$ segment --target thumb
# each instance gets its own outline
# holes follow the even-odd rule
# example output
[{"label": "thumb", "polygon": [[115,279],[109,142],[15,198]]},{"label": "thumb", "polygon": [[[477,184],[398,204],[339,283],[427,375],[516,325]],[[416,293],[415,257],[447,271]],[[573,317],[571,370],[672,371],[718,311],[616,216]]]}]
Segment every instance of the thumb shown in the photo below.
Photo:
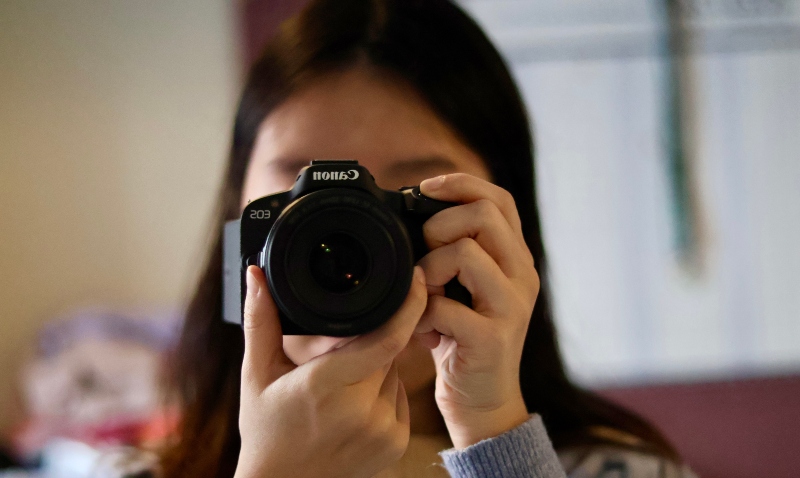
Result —
[{"label": "thumb", "polygon": [[243,327],[245,343],[244,357],[242,367],[242,383],[251,383],[261,390],[295,367],[289,358],[284,354],[282,332],[279,320],[278,310],[267,287],[266,280],[262,271],[259,267],[250,265],[246,272],[247,293],[245,298]]}]

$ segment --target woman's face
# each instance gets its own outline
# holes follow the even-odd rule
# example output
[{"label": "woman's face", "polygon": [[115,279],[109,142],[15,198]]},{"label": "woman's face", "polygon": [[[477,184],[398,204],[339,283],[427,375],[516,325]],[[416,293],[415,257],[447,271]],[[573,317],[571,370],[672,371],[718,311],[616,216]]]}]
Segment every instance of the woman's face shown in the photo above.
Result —
[{"label": "woman's face", "polygon": [[[442,174],[464,172],[487,180],[491,177],[483,161],[454,134],[412,89],[381,72],[370,68],[355,68],[348,71],[326,75],[291,96],[271,113],[261,125],[244,181],[241,208],[253,199],[292,188],[300,169],[314,159],[354,159],[370,171],[380,188],[393,189],[418,184],[424,179]],[[398,358],[400,376],[409,394],[427,385],[436,376],[429,350],[413,340]],[[317,336],[283,336],[286,355],[298,365],[333,348],[346,339]]]}]

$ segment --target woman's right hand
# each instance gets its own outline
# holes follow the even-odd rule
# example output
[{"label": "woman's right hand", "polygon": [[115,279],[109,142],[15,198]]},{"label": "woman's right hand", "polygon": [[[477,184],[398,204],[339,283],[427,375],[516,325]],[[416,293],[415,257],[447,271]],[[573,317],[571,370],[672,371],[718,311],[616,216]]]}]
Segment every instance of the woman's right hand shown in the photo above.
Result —
[{"label": "woman's right hand", "polygon": [[404,303],[387,323],[373,332],[359,336],[336,349],[319,356],[298,367],[284,353],[278,311],[269,292],[263,272],[255,265],[247,269],[247,293],[244,316],[245,349],[242,370],[239,423],[241,447],[236,474],[237,478],[264,477],[371,477],[400,458],[409,443],[409,414],[406,394],[393,360],[405,348],[426,306],[427,298],[424,273],[416,266],[411,288]]}]

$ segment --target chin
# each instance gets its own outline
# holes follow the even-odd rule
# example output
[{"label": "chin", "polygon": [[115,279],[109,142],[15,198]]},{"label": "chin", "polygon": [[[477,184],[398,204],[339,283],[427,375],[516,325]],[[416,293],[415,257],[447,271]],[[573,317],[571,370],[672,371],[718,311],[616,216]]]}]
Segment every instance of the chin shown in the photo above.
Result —
[{"label": "chin", "polygon": [[430,350],[422,345],[412,337],[408,345],[397,357],[398,372],[400,380],[402,381],[408,395],[410,396],[425,389],[434,383],[436,375],[435,366]]}]

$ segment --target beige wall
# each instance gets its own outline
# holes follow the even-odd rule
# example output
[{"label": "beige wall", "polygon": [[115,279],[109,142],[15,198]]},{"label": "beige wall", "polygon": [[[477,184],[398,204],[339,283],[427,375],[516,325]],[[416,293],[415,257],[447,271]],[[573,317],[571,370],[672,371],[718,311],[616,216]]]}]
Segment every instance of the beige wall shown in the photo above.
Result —
[{"label": "beige wall", "polygon": [[127,307],[176,307],[186,300],[207,240],[211,209],[228,144],[240,73],[232,2],[207,0],[183,2],[91,0],[79,2],[4,0],[0,4],[0,429],[14,421],[12,398],[22,354],[30,349],[35,333],[43,323],[76,307],[93,304]]}]

